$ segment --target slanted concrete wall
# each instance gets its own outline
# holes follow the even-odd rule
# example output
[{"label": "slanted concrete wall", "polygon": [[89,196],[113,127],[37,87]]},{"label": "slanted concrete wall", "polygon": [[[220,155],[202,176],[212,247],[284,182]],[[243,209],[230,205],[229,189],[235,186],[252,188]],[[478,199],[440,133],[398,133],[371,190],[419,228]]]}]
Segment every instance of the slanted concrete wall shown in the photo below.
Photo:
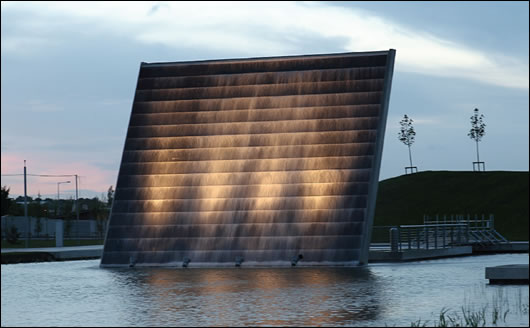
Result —
[{"label": "slanted concrete wall", "polygon": [[373,52],[189,62],[141,64],[101,265],[105,266],[128,265],[132,257],[137,265],[179,265],[187,258],[190,266],[199,265],[289,265],[298,258],[297,265],[355,265],[366,263],[375,205],[394,58],[394,50]]}]

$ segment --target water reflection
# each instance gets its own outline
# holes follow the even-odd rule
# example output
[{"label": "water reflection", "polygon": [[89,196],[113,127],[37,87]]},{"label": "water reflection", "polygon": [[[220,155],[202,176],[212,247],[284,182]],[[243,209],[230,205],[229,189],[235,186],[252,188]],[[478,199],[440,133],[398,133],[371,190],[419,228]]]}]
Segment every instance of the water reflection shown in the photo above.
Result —
[{"label": "water reflection", "polygon": [[487,306],[486,318],[491,325],[493,304],[501,302],[503,311],[510,309],[505,322],[498,322],[499,326],[528,326],[528,285],[489,285],[484,278],[484,267],[517,263],[528,263],[528,254],[501,254],[488,256],[475,256],[395,264],[379,264],[361,268],[294,267],[284,268],[227,268],[223,269],[169,268],[100,269],[98,260],[1,265],[1,326],[257,326],[261,325],[296,326],[408,326],[419,319],[426,320],[432,325],[443,307],[461,313],[461,306],[471,306],[476,312]]},{"label": "water reflection", "polygon": [[146,322],[146,316],[158,322],[186,322],[193,317],[192,324],[217,325],[327,325],[342,324],[376,319],[381,310],[380,284],[369,268],[317,268],[255,269],[251,268],[237,269],[190,269],[186,270],[166,268],[137,268],[132,270],[116,269],[105,269],[114,281],[122,286],[120,296],[125,303],[132,297],[140,296],[149,306],[149,312],[132,310],[128,314],[130,322]]}]

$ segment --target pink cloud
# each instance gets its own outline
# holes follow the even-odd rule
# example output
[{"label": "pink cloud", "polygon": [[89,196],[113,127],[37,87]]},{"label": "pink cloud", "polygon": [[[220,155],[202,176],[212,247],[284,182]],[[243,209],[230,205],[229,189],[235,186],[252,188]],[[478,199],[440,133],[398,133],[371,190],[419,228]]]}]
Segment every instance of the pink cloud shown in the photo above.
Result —
[{"label": "pink cloud", "polygon": [[[78,189],[88,189],[97,192],[105,193],[110,185],[115,185],[117,176],[117,171],[103,169],[87,161],[65,161],[64,158],[54,157],[49,154],[35,153],[27,155],[22,155],[15,153],[3,153],[1,157],[1,169],[2,175],[7,174],[23,174],[24,159],[26,160],[27,174],[71,175],[76,174],[80,176]],[[75,177],[39,177],[27,176],[27,183],[28,195],[35,196],[39,192],[44,195],[49,194],[55,195],[57,191],[57,182],[71,180],[70,184],[61,185],[61,198],[71,196],[75,196]],[[21,195],[24,193],[23,176],[18,176],[10,177],[2,176],[1,184],[10,187],[10,195]],[[83,195],[81,191],[79,197],[90,197],[90,195]]]}]

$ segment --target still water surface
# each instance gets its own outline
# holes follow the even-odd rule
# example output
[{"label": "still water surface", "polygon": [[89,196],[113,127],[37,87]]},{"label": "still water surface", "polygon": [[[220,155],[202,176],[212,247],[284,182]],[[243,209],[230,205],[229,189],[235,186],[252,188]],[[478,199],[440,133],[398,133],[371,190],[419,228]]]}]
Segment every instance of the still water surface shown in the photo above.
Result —
[{"label": "still water surface", "polygon": [[363,268],[265,268],[201,269],[161,268],[99,269],[99,260],[1,265],[1,326],[226,326],[287,325],[408,326],[419,319],[434,322],[443,308],[459,312],[462,306],[477,310],[487,306],[486,322],[490,325],[492,304],[501,300],[503,309],[510,309],[504,321],[498,322],[498,326],[528,326],[528,285],[497,286],[488,284],[484,276],[486,266],[522,263],[528,263],[528,254],[503,254],[445,259],[395,264],[373,264]]}]

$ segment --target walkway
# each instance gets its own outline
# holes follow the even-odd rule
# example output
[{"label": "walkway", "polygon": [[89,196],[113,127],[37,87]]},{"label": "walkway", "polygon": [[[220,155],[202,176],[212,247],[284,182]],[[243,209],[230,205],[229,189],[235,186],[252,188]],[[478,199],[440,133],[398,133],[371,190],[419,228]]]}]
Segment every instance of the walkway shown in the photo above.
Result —
[{"label": "walkway", "polygon": [[46,253],[50,254],[57,260],[85,259],[100,258],[103,250],[103,245],[92,245],[88,246],[60,247],[38,248],[15,248],[1,249],[1,254],[16,253]]}]

